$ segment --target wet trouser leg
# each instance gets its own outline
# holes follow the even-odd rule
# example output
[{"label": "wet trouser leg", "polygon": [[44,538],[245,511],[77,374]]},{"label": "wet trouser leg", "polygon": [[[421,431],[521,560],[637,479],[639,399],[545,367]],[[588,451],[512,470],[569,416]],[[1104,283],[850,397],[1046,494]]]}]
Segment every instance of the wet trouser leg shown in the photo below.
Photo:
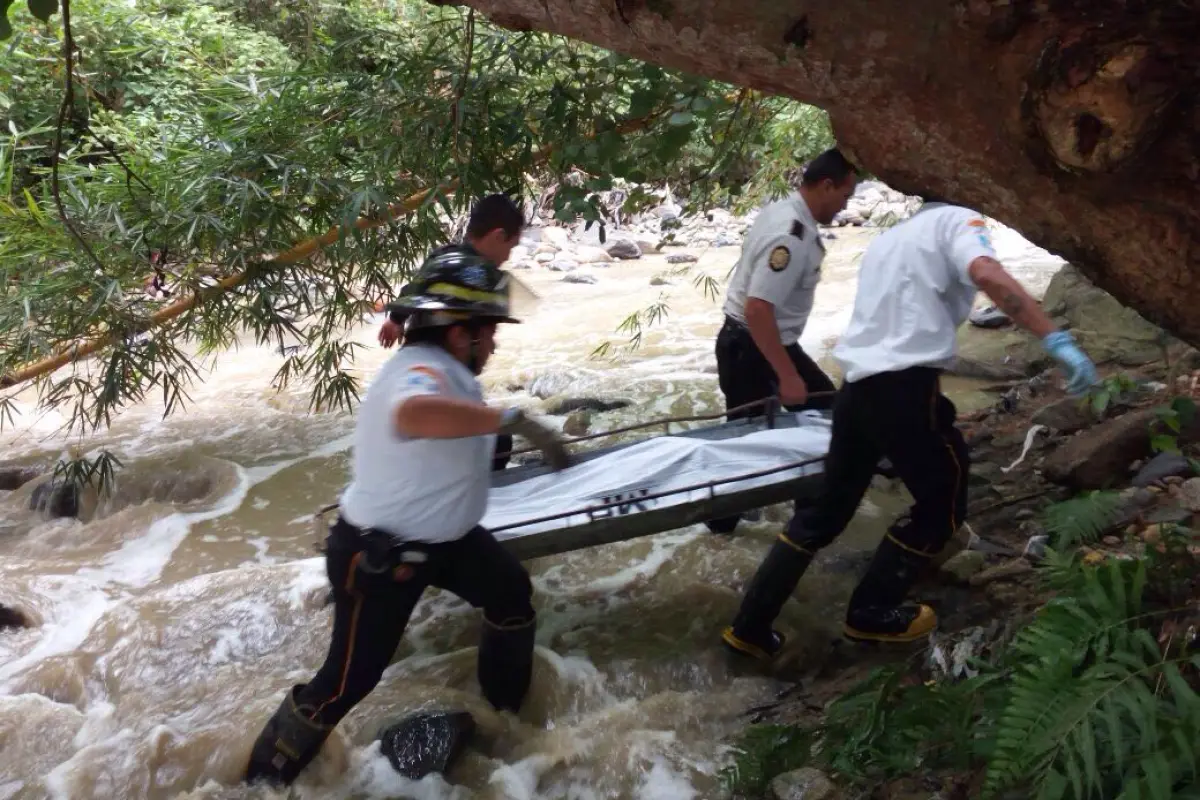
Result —
[{"label": "wet trouser leg", "polygon": [[[417,544],[397,546],[383,535],[384,548],[369,546],[361,531],[338,519],[327,542],[327,572],[334,589],[334,624],[327,658],[311,682],[293,687],[254,745],[245,780],[265,779],[277,784],[290,784],[313,758],[339,721],[378,684],[396,649],[417,601],[429,585],[444,588],[484,611],[484,623],[479,652],[479,681],[485,697],[498,709],[517,712],[528,689],[532,673],[535,626],[531,581],[523,566],[484,529],[477,527],[455,542],[431,545]],[[406,554],[425,557],[419,561],[408,561]]]},{"label": "wet trouser leg", "polygon": [[936,625],[936,615],[930,607],[903,602],[924,567],[941,552],[966,518],[969,453],[963,437],[954,424],[957,413],[951,401],[940,393],[938,373],[930,369],[912,369],[897,373],[880,390],[894,397],[891,424],[881,427],[878,433],[886,454],[914,499],[909,519],[891,527],[880,544],[867,571],[850,600],[846,623],[846,635],[852,638],[892,641],[912,641],[925,635]]},{"label": "wet trouser leg", "polygon": [[[730,413],[732,409],[776,395],[778,381],[773,369],[762,354],[746,328],[727,317],[724,325],[718,334],[716,348],[719,386],[725,398],[726,418],[730,421],[762,415],[766,410],[761,406]],[[794,365],[811,393],[825,393],[834,391],[835,387],[832,381],[796,343],[785,348]],[[706,523],[710,530],[717,533],[731,533],[741,519],[740,515],[711,520]],[[787,410],[793,412],[812,409],[825,410],[832,407],[833,399],[830,395],[813,399],[803,404],[788,406]]]},{"label": "wet trouser leg", "polygon": [[783,646],[783,636],[771,627],[818,550],[833,541],[851,520],[869,485],[879,458],[877,445],[858,423],[861,403],[854,392],[844,387],[835,397],[831,441],[824,465],[823,490],[816,503],[798,508],[786,530],[781,533],[748,585],[743,601],[732,626],[724,632],[724,640],[730,647],[760,658],[770,658]]},{"label": "wet trouser leg", "polygon": [[931,608],[903,603],[922,566],[942,549],[964,520],[969,462],[965,441],[954,426],[955,408],[940,392],[937,370],[912,368],[894,373],[886,373],[844,386],[835,403],[832,441],[825,468],[825,493],[815,505],[797,512],[784,535],[787,545],[809,554],[805,560],[789,555],[777,543],[756,575],[728,637],[751,643],[768,652],[777,637],[769,628],[815,552],[833,541],[849,522],[869,483],[880,454],[892,462],[915,501],[908,521],[890,528],[849,603],[845,631],[849,638],[907,642],[927,634],[937,621]]},{"label": "wet trouser leg", "polygon": [[327,539],[326,566],[334,597],[334,621],[329,649],[325,661],[311,682],[294,686],[262,731],[252,752],[245,778],[248,782],[261,778],[277,784],[290,784],[316,755],[338,722],[375,687],[389,664],[415,606],[429,581],[432,558],[414,567],[403,566],[367,549],[359,531],[339,518]]},{"label": "wet trouser leg", "polygon": [[483,612],[477,667],[478,682],[485,697],[496,709],[518,712],[531,682],[536,622],[532,601],[532,585],[525,567],[484,528],[478,526],[453,545],[453,554],[434,584],[461,597]]}]

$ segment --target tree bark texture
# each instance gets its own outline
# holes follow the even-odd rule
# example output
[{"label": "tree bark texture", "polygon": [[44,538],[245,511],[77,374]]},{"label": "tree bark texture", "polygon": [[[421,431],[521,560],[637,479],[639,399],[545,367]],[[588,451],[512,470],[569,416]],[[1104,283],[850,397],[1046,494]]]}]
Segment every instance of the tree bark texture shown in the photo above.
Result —
[{"label": "tree bark texture", "polygon": [[827,109],[844,153],[895,188],[910,194],[932,193],[992,216],[1078,266],[1085,275],[1151,321],[1200,347],[1200,142],[1200,0],[825,0],[788,3],[775,0],[464,0],[496,23],[510,29],[551,31],[661,65],[790,97]]}]

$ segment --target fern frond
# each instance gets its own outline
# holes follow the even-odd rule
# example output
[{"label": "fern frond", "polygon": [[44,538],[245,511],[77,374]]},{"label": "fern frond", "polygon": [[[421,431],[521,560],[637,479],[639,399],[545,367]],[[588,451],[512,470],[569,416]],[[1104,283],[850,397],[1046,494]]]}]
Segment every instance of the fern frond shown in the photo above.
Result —
[{"label": "fern frond", "polygon": [[1045,510],[1043,519],[1046,529],[1051,536],[1054,548],[1062,549],[1078,543],[1096,541],[1114,521],[1121,502],[1119,493],[1110,491],[1096,491],[1051,506]]},{"label": "fern frond", "polygon": [[1007,788],[1025,784],[1040,798],[1169,800],[1180,782],[1197,780],[1195,742],[1200,734],[1200,697],[1185,678],[1180,666],[1200,661],[1200,657],[1171,658],[1144,624],[1168,611],[1142,611],[1147,563],[1140,561],[1112,561],[1095,568],[1080,568],[1076,591],[1048,602],[1031,625],[1015,638],[1012,649],[1021,666],[1014,670],[1011,690],[997,731],[995,748],[985,780],[984,797],[990,797]]}]

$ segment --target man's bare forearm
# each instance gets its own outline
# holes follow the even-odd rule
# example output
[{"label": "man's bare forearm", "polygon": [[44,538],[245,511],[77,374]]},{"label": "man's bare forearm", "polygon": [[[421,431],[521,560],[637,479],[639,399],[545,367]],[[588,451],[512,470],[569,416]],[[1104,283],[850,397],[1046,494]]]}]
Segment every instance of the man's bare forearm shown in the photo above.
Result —
[{"label": "man's bare forearm", "polygon": [[748,329],[755,344],[781,380],[786,374],[797,372],[783,345],[772,306],[764,301],[751,298],[746,302],[745,315]]},{"label": "man's bare forearm", "polygon": [[422,395],[406,399],[395,412],[395,427],[400,434],[412,438],[461,438],[495,433],[500,426],[503,410],[474,402],[438,395]]},{"label": "man's bare forearm", "polygon": [[1026,292],[1019,282],[1008,273],[999,262],[987,257],[980,257],[971,262],[970,273],[976,285],[982,291],[1016,324],[1041,339],[1055,331],[1057,327],[1044,311],[1039,303]]}]

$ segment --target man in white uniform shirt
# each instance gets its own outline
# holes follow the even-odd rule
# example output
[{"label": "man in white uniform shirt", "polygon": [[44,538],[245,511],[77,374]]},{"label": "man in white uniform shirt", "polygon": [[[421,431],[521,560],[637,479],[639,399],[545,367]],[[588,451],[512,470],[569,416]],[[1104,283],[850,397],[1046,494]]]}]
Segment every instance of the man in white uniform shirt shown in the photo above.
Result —
[{"label": "man in white uniform shirt", "polygon": [[[715,347],[719,381],[727,411],[776,395],[789,411],[831,408],[834,383],[798,344],[812,309],[825,252],[818,224],[829,224],[846,206],[857,185],[856,170],[838,150],[831,149],[818,156],[806,167],[798,191],[763,208],[748,232],[728,287],[724,308],[725,322],[718,335]],[[708,527],[715,532],[730,533],[737,525],[739,516],[709,521]],[[762,415],[764,406],[726,414],[729,420]]]},{"label": "man in white uniform shirt", "polygon": [[973,210],[928,200],[915,216],[880,235],[870,244],[863,259],[852,317],[834,352],[846,378],[834,402],[832,438],[824,469],[825,491],[815,505],[797,511],[751,581],[733,625],[723,633],[725,644],[739,652],[767,660],[776,656],[785,638],[771,626],[817,551],[837,538],[854,515],[882,455],[889,459],[915,500],[909,519],[893,525],[881,542],[866,573],[850,599],[843,633],[850,639],[905,642],[919,639],[935,628],[936,614],[927,606],[903,602],[922,567],[940,551],[963,522],[967,503],[968,451],[955,423],[956,408],[940,391],[940,373],[955,357],[957,328],[969,317],[977,291],[982,290],[1017,324],[1037,336],[1067,374],[1069,393],[1082,394],[1096,381],[1095,367],[1066,331],[1061,331],[997,260],[984,220]]},{"label": "man in white uniform shirt", "polygon": [[536,626],[531,583],[525,568],[479,523],[487,508],[494,441],[497,434],[519,434],[533,443],[556,470],[567,466],[567,455],[556,433],[515,410],[485,405],[477,378],[494,350],[497,323],[511,322],[508,275],[479,253],[460,250],[442,250],[431,256],[395,305],[406,314],[406,341],[375,377],[358,411],[353,448],[353,474],[326,542],[326,567],[334,594],[334,621],[327,658],[310,683],[293,685],[255,743],[244,779],[290,785],[317,753],[338,722],[375,687],[392,658],[414,608],[427,586],[441,587],[483,610],[478,657],[478,680],[485,698],[497,709],[517,713],[530,683]]}]

